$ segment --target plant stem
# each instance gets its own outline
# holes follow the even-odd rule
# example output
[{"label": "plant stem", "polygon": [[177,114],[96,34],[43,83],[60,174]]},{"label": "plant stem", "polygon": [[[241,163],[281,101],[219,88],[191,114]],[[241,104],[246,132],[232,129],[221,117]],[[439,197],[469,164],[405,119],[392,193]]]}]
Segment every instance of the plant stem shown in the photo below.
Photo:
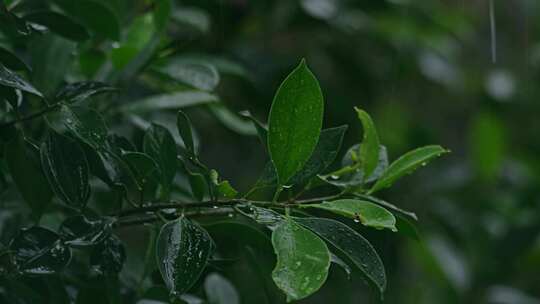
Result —
[{"label": "plant stem", "polygon": [[1,128],[12,126],[19,123],[24,122],[38,118],[48,113],[49,112],[54,110],[61,105],[60,103],[56,103],[52,105],[49,105],[43,109],[39,111],[8,122],[1,124],[0,127]]}]

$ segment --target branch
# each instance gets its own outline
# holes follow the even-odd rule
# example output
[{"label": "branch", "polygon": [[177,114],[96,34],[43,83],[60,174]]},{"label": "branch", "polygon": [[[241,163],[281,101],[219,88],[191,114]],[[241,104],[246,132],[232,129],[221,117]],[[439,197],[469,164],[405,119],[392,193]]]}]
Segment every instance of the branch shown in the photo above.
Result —
[{"label": "branch", "polygon": [[35,119],[36,118],[40,117],[55,109],[62,104],[56,103],[52,105],[49,105],[45,108],[39,111],[20,118],[1,124],[0,123],[0,128],[8,127],[23,122]]}]

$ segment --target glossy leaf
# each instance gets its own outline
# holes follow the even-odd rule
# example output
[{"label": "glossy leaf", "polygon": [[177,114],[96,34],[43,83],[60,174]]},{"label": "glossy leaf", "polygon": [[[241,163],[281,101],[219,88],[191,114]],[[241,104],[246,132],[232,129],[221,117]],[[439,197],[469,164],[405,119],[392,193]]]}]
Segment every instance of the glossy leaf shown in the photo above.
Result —
[{"label": "glossy leaf", "polygon": [[340,222],[334,220],[321,218],[298,218],[296,221],[313,231],[337,249],[341,255],[347,257],[354,265],[359,270],[367,277],[370,282],[375,285],[381,294],[386,290],[386,278],[384,266],[379,256],[371,244],[363,237],[355,231],[346,225]]},{"label": "glossy leaf", "polygon": [[60,111],[61,117],[67,129],[84,142],[92,147],[96,149],[103,147],[105,144],[108,131],[107,127],[101,115],[97,112],[89,108],[77,107],[72,107],[62,106]]},{"label": "glossy leaf", "polygon": [[242,214],[250,218],[259,224],[265,226],[271,230],[275,230],[281,223],[285,219],[282,215],[270,209],[249,205],[245,205],[239,207],[243,212]]},{"label": "glossy leaf", "polygon": [[276,168],[279,183],[283,185],[287,184],[291,177],[299,171],[309,159],[317,144],[321,130],[323,115],[323,96],[317,80],[303,60],[298,67],[285,79],[277,91],[271,107],[269,119],[268,145],[271,158]]},{"label": "glossy leaf", "polygon": [[158,70],[179,82],[200,90],[207,91],[213,91],[219,83],[220,79],[219,73],[214,66],[205,63],[191,62],[188,60],[180,58],[176,58],[167,63],[167,65]]},{"label": "glossy leaf", "polygon": [[218,97],[210,93],[198,91],[183,91],[170,94],[156,95],[145,98],[125,105],[119,108],[123,111],[135,113],[142,113],[159,110],[174,109],[184,108],[194,106],[217,102],[219,101]]},{"label": "glossy leaf", "polygon": [[13,256],[18,269],[22,273],[35,275],[44,274],[50,274],[59,271],[65,267],[71,259],[71,251],[61,243],[58,235],[50,230],[41,227],[36,226],[26,229],[22,229],[16,237],[11,242],[9,248],[13,252]]},{"label": "glossy leaf", "polygon": [[83,26],[72,19],[71,18],[59,13],[51,11],[37,11],[29,14],[24,17],[24,19],[30,22],[39,24],[46,27],[53,32],[58,34],[68,39],[76,41],[82,41],[86,40],[90,37],[87,31]]},{"label": "glossy leaf", "polygon": [[39,152],[36,147],[29,143],[21,137],[17,137],[14,141],[8,142],[5,146],[5,159],[13,180],[21,195],[31,208],[33,213],[39,217],[46,209],[52,198],[52,192],[48,185],[46,177],[44,176],[39,157]]},{"label": "glossy leaf", "polygon": [[307,182],[318,174],[322,172],[331,165],[337,156],[340,149],[347,126],[341,126],[339,127],[325,129],[321,132],[319,140],[315,149],[310,158],[304,166],[291,180],[291,184],[301,184]]},{"label": "glossy leaf", "polygon": [[126,251],[124,246],[120,239],[114,235],[112,235],[100,243],[96,246],[94,246],[90,255],[90,263],[93,268],[100,273],[106,275],[111,275],[119,273],[122,269],[126,259]]},{"label": "glossy leaf", "polygon": [[277,263],[275,268],[272,273],[272,277],[277,286],[287,295],[287,302],[299,300],[307,297],[320,289],[326,280],[331,260],[330,254],[326,245],[318,236],[295,222],[291,219],[284,219],[272,233],[272,244],[277,257]]},{"label": "glossy leaf", "polygon": [[365,195],[356,193],[354,195],[359,198],[365,200],[367,200],[382,206],[383,207],[391,210],[397,213],[401,214],[410,218],[416,221],[418,220],[418,218],[414,212],[407,211],[402,209],[398,207],[393,204],[378,198],[369,195]]},{"label": "glossy leaf", "polygon": [[157,239],[156,248],[156,255],[158,267],[163,279],[170,291],[172,296],[178,297],[190,289],[200,276],[206,265],[213,249],[213,244],[211,239],[207,232],[197,224],[182,216],[181,218],[163,225]]},{"label": "glossy leaf", "polygon": [[187,150],[192,156],[196,154],[195,145],[193,137],[193,133],[192,126],[191,122],[189,118],[183,111],[179,111],[177,115],[177,128],[180,135],[183,141],[184,145]]},{"label": "glossy leaf", "polygon": [[63,101],[67,103],[75,103],[79,102],[96,95],[105,93],[110,92],[116,91],[117,89],[107,84],[101,82],[89,81],[82,82],[77,82],[66,85],[59,90],[55,97],[56,101]]},{"label": "glossy leaf", "polygon": [[212,182],[215,189],[220,196],[229,199],[235,198],[238,194],[238,191],[233,188],[227,180],[221,181],[219,179],[219,175],[216,170],[211,170],[210,173],[210,178]]},{"label": "glossy leaf", "polygon": [[73,247],[84,247],[96,245],[105,240],[110,234],[113,221],[110,219],[104,219],[91,220],[82,215],[77,215],[68,218],[62,222],[58,232],[64,243]]},{"label": "glossy leaf", "polygon": [[305,205],[308,207],[326,210],[352,219],[361,223],[366,226],[372,227],[378,229],[382,229],[387,228],[393,231],[397,231],[395,226],[396,220],[392,213],[381,207],[373,203],[366,201],[351,199],[342,199],[318,204]]},{"label": "glossy leaf", "polygon": [[356,107],[355,109],[363,127],[363,137],[362,144],[360,148],[360,162],[361,160],[365,178],[368,177],[373,173],[376,168],[378,164],[379,156],[379,140],[377,132],[374,124],[371,118],[368,113]]},{"label": "glossy leaf", "polygon": [[136,183],[139,190],[143,190],[145,185],[152,180],[158,181],[161,174],[157,164],[152,158],[147,155],[143,153],[137,152],[124,152],[121,156],[128,166]]},{"label": "glossy leaf", "polygon": [[392,163],[381,177],[369,191],[368,194],[370,194],[390,186],[398,179],[407,174],[410,174],[418,168],[427,164],[431,160],[444,154],[450,152],[440,146],[432,145],[413,150],[405,154]]},{"label": "glossy leaf", "polygon": [[25,70],[27,71],[31,71],[31,69],[26,63],[14,53],[5,48],[1,47],[0,48],[0,62],[1,62],[9,69],[17,71]]},{"label": "glossy leaf", "polygon": [[175,141],[170,132],[164,127],[157,124],[152,124],[150,128],[145,132],[143,143],[143,150],[148,155],[157,163],[161,175],[161,184],[164,190],[165,194],[169,192],[170,185],[176,173],[177,169],[176,162],[177,164],[177,150]]},{"label": "glossy leaf", "polygon": [[84,25],[90,30],[99,35],[116,41],[120,40],[120,25],[117,17],[109,7],[97,1],[83,0],[72,1],[70,0],[55,0],[54,2],[58,5],[71,16]]},{"label": "glossy leaf", "polygon": [[85,206],[90,194],[89,180],[89,167],[83,150],[75,141],[65,136],[52,132],[47,139],[42,145],[40,150],[42,167],[49,183],[55,194],[63,201],[67,204],[81,208]]},{"label": "glossy leaf", "polygon": [[0,85],[9,87],[33,94],[40,97],[43,97],[42,93],[35,88],[28,82],[14,72],[10,70],[0,63]]},{"label": "glossy leaf", "polygon": [[239,304],[240,300],[239,296],[235,288],[229,280],[219,274],[215,273],[211,273],[205,278],[204,285],[205,292],[208,300],[209,304]]}]

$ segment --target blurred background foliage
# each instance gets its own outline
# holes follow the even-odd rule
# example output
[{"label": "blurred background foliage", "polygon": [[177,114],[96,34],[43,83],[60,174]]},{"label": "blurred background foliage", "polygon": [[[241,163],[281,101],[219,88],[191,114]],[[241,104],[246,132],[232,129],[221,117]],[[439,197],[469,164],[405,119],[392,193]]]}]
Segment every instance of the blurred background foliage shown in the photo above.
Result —
[{"label": "blurred background foliage", "polygon": [[[275,90],[288,71],[304,56],[320,82],[326,99],[325,127],[349,124],[344,147],[360,142],[361,130],[352,107],[359,106],[371,113],[391,159],[417,146],[439,143],[453,151],[448,157],[402,181],[382,197],[419,215],[419,240],[384,231],[366,231],[366,237],[374,244],[386,266],[389,280],[385,303],[473,303],[524,304],[540,303],[540,118],[539,88],[540,68],[540,2],[532,0],[493,1],[491,14],[489,0],[460,1],[256,0],[175,0],[169,23],[164,23],[159,0],[85,0],[86,9],[74,7],[75,2],[57,0],[54,7],[67,12],[90,30],[91,39],[78,43],[54,33],[35,34],[28,40],[8,32],[0,36],[0,46],[18,53],[33,67],[29,77],[38,89],[51,95],[62,82],[92,79],[113,83],[123,89],[113,98],[98,98],[90,105],[105,114],[110,128],[140,144],[143,128],[153,121],[174,127],[176,108],[186,108],[197,130],[202,159],[243,192],[256,181],[267,160],[252,125],[237,113],[247,110],[264,122]],[[365,283],[354,274],[350,280],[341,269],[333,269],[324,288],[304,303],[373,303],[377,301]],[[262,301],[247,261],[217,266],[224,269],[245,303]],[[3,211],[0,226],[3,241],[8,240],[23,219]],[[19,14],[50,6],[48,1],[5,1]],[[129,256],[121,278],[128,283],[141,271],[141,257]],[[128,248],[144,248],[137,230],[125,230],[122,235]],[[231,235],[219,235],[219,228],[212,235],[236,254]],[[61,221],[50,213],[42,221],[54,227]],[[28,113],[40,106],[37,98],[21,110]],[[91,3],[102,3],[99,18],[88,18],[96,9]],[[7,105],[2,105],[1,120],[8,120]],[[0,200],[8,203],[11,193],[4,191]],[[111,198],[103,197],[100,201],[106,207]],[[29,125],[39,135],[39,124]]]}]

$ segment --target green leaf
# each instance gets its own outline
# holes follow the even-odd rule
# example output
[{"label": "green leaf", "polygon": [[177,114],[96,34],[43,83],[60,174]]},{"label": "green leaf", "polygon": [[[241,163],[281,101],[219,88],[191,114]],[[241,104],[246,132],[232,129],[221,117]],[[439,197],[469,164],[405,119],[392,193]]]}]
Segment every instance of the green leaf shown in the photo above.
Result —
[{"label": "green leaf", "polygon": [[38,24],[46,27],[53,32],[68,39],[75,41],[83,41],[89,39],[90,37],[86,29],[82,25],[71,19],[71,18],[59,13],[51,11],[37,11],[29,14],[24,17],[24,19],[30,22]]},{"label": "green leaf", "polygon": [[323,97],[318,81],[308,67],[303,59],[299,66],[283,81],[274,98],[270,112],[269,119],[268,145],[271,158],[277,170],[278,180],[281,185],[285,185],[293,175],[299,171],[309,159],[317,144],[321,130],[324,104]]},{"label": "green leaf", "polygon": [[61,242],[57,234],[45,228],[35,226],[28,229],[22,229],[16,237],[10,242],[9,250],[13,252],[13,257],[19,271],[23,273],[35,275],[50,274],[60,271],[68,264],[71,259],[71,253],[70,249],[64,246]]},{"label": "green leaf", "polygon": [[396,226],[398,230],[398,232],[414,240],[419,241],[421,240],[419,231],[415,224],[408,218],[404,216],[398,214],[397,216],[396,214]]},{"label": "green leaf", "polygon": [[75,215],[64,220],[61,225],[58,232],[63,242],[72,247],[84,247],[93,246],[105,240],[111,233],[113,220],[102,218],[104,219],[91,220],[82,215]]},{"label": "green leaf", "polygon": [[190,59],[174,58],[163,67],[159,68],[160,72],[165,74],[175,80],[179,82],[200,90],[207,91],[213,91],[219,83],[220,79],[219,73],[215,67],[209,64],[189,61]]},{"label": "green leaf", "polygon": [[29,83],[17,74],[10,70],[0,63],[0,85],[3,86],[9,87],[30,93],[39,97],[43,97],[42,93],[40,92]]},{"label": "green leaf", "polygon": [[8,142],[5,146],[5,159],[16,187],[23,198],[31,208],[33,213],[38,217],[45,211],[52,198],[52,192],[48,185],[46,177],[44,176],[39,158],[39,151],[31,144],[21,137],[17,137],[14,141]]},{"label": "green leaf", "polygon": [[210,257],[213,247],[213,243],[207,231],[202,228],[197,224],[184,217],[163,225],[159,234],[156,245],[156,255],[158,267],[163,279],[170,291],[172,296],[178,297],[189,290],[201,275]]},{"label": "green leaf", "polygon": [[122,269],[126,259],[126,251],[124,246],[120,239],[114,235],[109,235],[111,236],[92,248],[90,255],[90,265],[101,274],[109,276],[118,274]]},{"label": "green leaf", "polygon": [[212,114],[226,127],[232,131],[242,135],[251,136],[256,135],[257,131],[251,122],[244,119],[240,116],[234,113],[221,103],[214,103],[209,105],[209,108]]},{"label": "green leaf", "polygon": [[343,223],[331,219],[315,218],[298,218],[296,221],[313,231],[337,249],[341,254],[349,259],[368,279],[370,283],[374,284],[382,295],[386,288],[386,278],[384,266],[380,258],[374,248],[367,240],[355,231]]},{"label": "green leaf", "polygon": [[387,228],[395,232],[397,230],[395,226],[396,222],[395,216],[384,208],[370,202],[366,201],[351,199],[342,199],[329,202],[325,202],[318,204],[305,205],[305,207],[316,208],[326,210],[355,220],[362,223],[363,225],[379,229]]},{"label": "green leaf", "polygon": [[99,2],[87,0],[79,0],[75,1],[69,0],[55,0],[54,2],[59,5],[62,9],[90,30],[99,35],[110,39],[116,41],[120,40],[120,25],[117,17],[109,7]]},{"label": "green leaf", "polygon": [[295,222],[291,219],[287,218],[278,225],[276,229],[272,232],[272,244],[277,257],[277,263],[272,273],[272,277],[277,286],[287,295],[287,302],[303,299],[320,289],[326,280],[331,260],[330,253],[326,245],[318,236]]},{"label": "green leaf", "polygon": [[177,170],[177,150],[175,141],[169,130],[164,127],[157,124],[152,124],[150,128],[145,133],[143,141],[143,149],[146,154],[156,161],[161,175],[160,181],[163,188],[162,191],[162,195],[167,196],[170,190],[170,187]]},{"label": "green leaf", "polygon": [[128,166],[136,183],[139,190],[143,190],[145,185],[152,180],[158,182],[161,175],[159,168],[155,161],[149,156],[143,153],[137,152],[124,152],[121,156]]},{"label": "green leaf", "polygon": [[79,102],[96,95],[105,93],[110,92],[117,91],[117,88],[111,86],[105,83],[93,81],[86,81],[82,82],[77,82],[66,85],[59,90],[55,97],[56,101],[63,101],[67,103],[75,103]]},{"label": "green leaf", "polygon": [[258,120],[248,111],[244,111],[239,114],[249,119],[252,123],[256,129],[258,137],[262,144],[266,152],[268,150],[267,145],[268,139],[267,141],[268,135],[268,131],[266,126],[264,125]]},{"label": "green leaf", "polygon": [[391,164],[384,173],[368,192],[369,195],[384,188],[390,187],[396,180],[407,174],[411,173],[421,166],[425,166],[429,161],[445,153],[450,152],[440,146],[432,145],[416,149],[403,155]]},{"label": "green leaf", "polygon": [[348,127],[345,125],[339,127],[331,128],[322,130],[319,140],[315,149],[310,158],[304,166],[291,180],[291,184],[302,184],[307,182],[318,174],[322,172],[331,165],[337,156],[339,151],[340,150],[344,135]]},{"label": "green leaf", "polygon": [[211,170],[210,173],[210,178],[215,188],[220,196],[226,198],[230,199],[234,198],[238,195],[238,191],[237,191],[230,185],[229,181],[225,180],[223,181],[219,181],[219,175],[216,170]]},{"label": "green leaf", "polygon": [[119,107],[119,110],[123,112],[142,113],[159,110],[174,109],[184,108],[217,102],[219,101],[218,97],[209,93],[198,91],[183,91],[177,93],[158,95],[151,96]]},{"label": "green leaf", "polygon": [[15,54],[7,49],[2,47],[0,47],[0,62],[5,65],[9,69],[18,71],[25,70],[29,72],[31,71],[31,68],[20,58]]},{"label": "green leaf", "polygon": [[202,33],[206,33],[210,30],[211,22],[210,16],[204,11],[200,9],[192,7],[181,7],[176,9],[172,16],[171,16],[173,21],[182,25],[186,25],[195,29]]},{"label": "green leaf", "polygon": [[62,106],[60,110],[61,119],[62,119],[67,129],[84,142],[92,147],[96,149],[103,147],[106,141],[108,130],[106,125],[103,119],[99,113],[89,108]]},{"label": "green leaf", "polygon": [[195,156],[196,152],[195,145],[193,137],[193,131],[192,124],[189,118],[183,111],[179,111],[177,115],[177,128],[180,135],[183,141],[185,147],[191,156]]},{"label": "green leaf", "polygon": [[407,211],[402,209],[398,207],[393,204],[383,200],[369,195],[365,195],[357,193],[353,194],[358,198],[370,201],[379,205],[383,207],[391,210],[408,217],[416,221],[418,220],[418,218],[414,212]]},{"label": "green leaf", "polygon": [[368,113],[358,108],[355,108],[359,118],[363,126],[363,137],[362,144],[360,148],[360,159],[362,163],[365,178],[368,177],[373,173],[376,168],[378,164],[379,156],[379,140],[375,126],[371,118]]},{"label": "green leaf", "polygon": [[158,31],[166,30],[169,21],[173,10],[173,5],[172,0],[156,0],[153,17],[157,32]]},{"label": "green leaf", "polygon": [[205,278],[204,285],[205,293],[206,293],[209,304],[240,304],[240,299],[238,293],[234,287],[229,280],[217,273],[211,273]]},{"label": "green leaf", "polygon": [[89,179],[89,167],[83,150],[75,141],[65,136],[51,132],[46,140],[42,145],[40,150],[42,167],[49,183],[55,194],[63,201],[67,204],[81,208],[85,206],[90,194]]}]

